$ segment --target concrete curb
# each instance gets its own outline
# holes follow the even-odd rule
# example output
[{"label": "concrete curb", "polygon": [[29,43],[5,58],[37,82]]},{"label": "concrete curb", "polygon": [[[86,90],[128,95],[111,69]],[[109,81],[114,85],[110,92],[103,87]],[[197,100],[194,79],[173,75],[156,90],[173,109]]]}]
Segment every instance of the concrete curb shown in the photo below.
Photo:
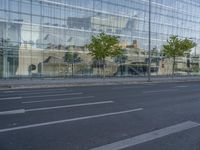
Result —
[{"label": "concrete curb", "polygon": [[49,83],[41,84],[30,84],[32,85],[20,84],[4,85],[0,85],[0,90],[4,90],[21,89],[28,89],[45,88],[53,88],[70,87],[76,87],[93,86],[98,86],[115,85],[123,85],[140,84],[152,84],[169,83],[173,83],[190,82],[200,82],[200,78],[199,80],[190,79],[192,80],[185,79],[183,80],[179,79],[181,80],[159,80],[155,81],[153,80],[150,82],[144,80],[138,81],[111,81],[93,82],[86,82],[68,83],[62,83],[64,84],[57,83],[53,83],[47,84]]}]

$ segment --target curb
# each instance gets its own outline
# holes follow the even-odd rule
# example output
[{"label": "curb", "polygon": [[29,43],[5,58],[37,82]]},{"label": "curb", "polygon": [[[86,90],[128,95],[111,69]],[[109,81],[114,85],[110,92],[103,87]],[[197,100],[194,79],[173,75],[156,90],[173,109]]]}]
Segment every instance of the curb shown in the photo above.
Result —
[{"label": "curb", "polygon": [[163,81],[163,80],[147,82],[149,81],[115,81],[107,82],[109,81],[99,82],[85,82],[73,83],[59,84],[61,83],[53,84],[45,84],[25,85],[21,84],[23,85],[0,85],[0,90],[4,90],[21,89],[28,89],[45,88],[53,88],[70,87],[78,87],[101,86],[118,85],[123,85],[140,84],[153,84],[170,83],[174,83],[191,82],[200,82],[200,78],[199,80],[173,80]]}]

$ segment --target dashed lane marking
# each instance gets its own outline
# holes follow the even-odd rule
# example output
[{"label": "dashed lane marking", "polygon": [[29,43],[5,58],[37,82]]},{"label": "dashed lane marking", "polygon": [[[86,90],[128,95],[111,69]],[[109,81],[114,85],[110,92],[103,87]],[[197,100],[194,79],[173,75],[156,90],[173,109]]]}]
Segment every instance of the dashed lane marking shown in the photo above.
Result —
[{"label": "dashed lane marking", "polygon": [[0,101],[9,100],[13,100],[22,99],[22,97],[7,97],[5,98],[0,98]]},{"label": "dashed lane marking", "polygon": [[178,91],[178,89],[164,89],[166,90],[162,90],[148,91],[143,91],[144,95],[145,94],[157,93],[168,92]]},{"label": "dashed lane marking", "polygon": [[60,106],[48,107],[35,108],[31,109],[22,109],[14,110],[4,111],[0,112],[0,115],[7,115],[16,114],[20,114],[28,112],[41,111],[56,109],[66,108],[70,108],[83,106],[98,105],[103,104],[114,103],[114,101],[100,101],[102,102],[98,102],[84,103],[78,104],[64,105]]},{"label": "dashed lane marking", "polygon": [[96,97],[94,96],[86,96],[82,97],[72,97],[68,98],[56,99],[45,100],[31,101],[24,101],[20,103],[27,104],[38,103],[51,102],[64,101],[73,100],[86,99],[90,99]]},{"label": "dashed lane marking", "polygon": [[6,132],[19,130],[33,128],[46,126],[60,124],[71,122],[79,121],[84,120],[93,119],[98,118],[111,116],[124,114],[140,111],[144,109],[142,108],[137,108],[139,109],[134,109],[122,111],[116,112],[107,113],[95,115],[87,116],[75,118],[62,120],[54,121],[39,123],[33,124],[22,126],[14,127],[10,128],[0,129],[0,133],[2,133]]},{"label": "dashed lane marking", "polygon": [[119,141],[110,144],[104,145],[96,148],[90,149],[93,150],[119,150],[134,146],[140,144],[157,139],[173,134],[186,130],[200,126],[200,124],[195,122],[190,121],[186,121],[188,122],[185,122],[171,126],[157,130],[147,133],[139,135],[134,137]]},{"label": "dashed lane marking", "polygon": [[31,96],[27,96],[13,97],[6,97],[0,98],[0,101],[11,100],[18,99],[33,98],[41,98],[48,97],[63,96],[69,96],[76,95],[80,95],[84,94],[80,92],[78,93],[71,93],[59,94],[55,94],[43,95]]}]

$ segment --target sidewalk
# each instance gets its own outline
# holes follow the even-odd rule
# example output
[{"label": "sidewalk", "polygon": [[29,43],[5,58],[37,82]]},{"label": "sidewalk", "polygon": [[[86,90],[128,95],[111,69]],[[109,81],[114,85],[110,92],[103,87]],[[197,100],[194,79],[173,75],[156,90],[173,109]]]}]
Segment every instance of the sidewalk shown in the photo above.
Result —
[{"label": "sidewalk", "polygon": [[172,78],[170,77],[152,77],[150,82],[147,81],[147,77],[128,77],[122,78],[104,78],[106,79],[98,78],[77,78],[57,79],[20,79],[18,80],[14,79],[0,80],[0,90],[11,89],[17,89],[36,88],[40,88],[59,87],[64,87],[83,86],[91,86],[110,85],[116,85],[131,84],[158,83],[177,82],[199,81],[200,81],[200,76],[191,76],[189,77],[175,77],[172,81]]}]

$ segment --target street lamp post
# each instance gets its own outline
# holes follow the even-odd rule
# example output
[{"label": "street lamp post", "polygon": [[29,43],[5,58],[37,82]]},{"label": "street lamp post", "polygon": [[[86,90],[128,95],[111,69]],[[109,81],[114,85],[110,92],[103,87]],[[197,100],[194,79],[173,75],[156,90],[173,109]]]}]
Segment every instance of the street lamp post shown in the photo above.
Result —
[{"label": "street lamp post", "polygon": [[151,5],[151,0],[149,0],[149,42],[148,57],[148,82],[152,81],[151,80],[151,7],[152,3]]}]

